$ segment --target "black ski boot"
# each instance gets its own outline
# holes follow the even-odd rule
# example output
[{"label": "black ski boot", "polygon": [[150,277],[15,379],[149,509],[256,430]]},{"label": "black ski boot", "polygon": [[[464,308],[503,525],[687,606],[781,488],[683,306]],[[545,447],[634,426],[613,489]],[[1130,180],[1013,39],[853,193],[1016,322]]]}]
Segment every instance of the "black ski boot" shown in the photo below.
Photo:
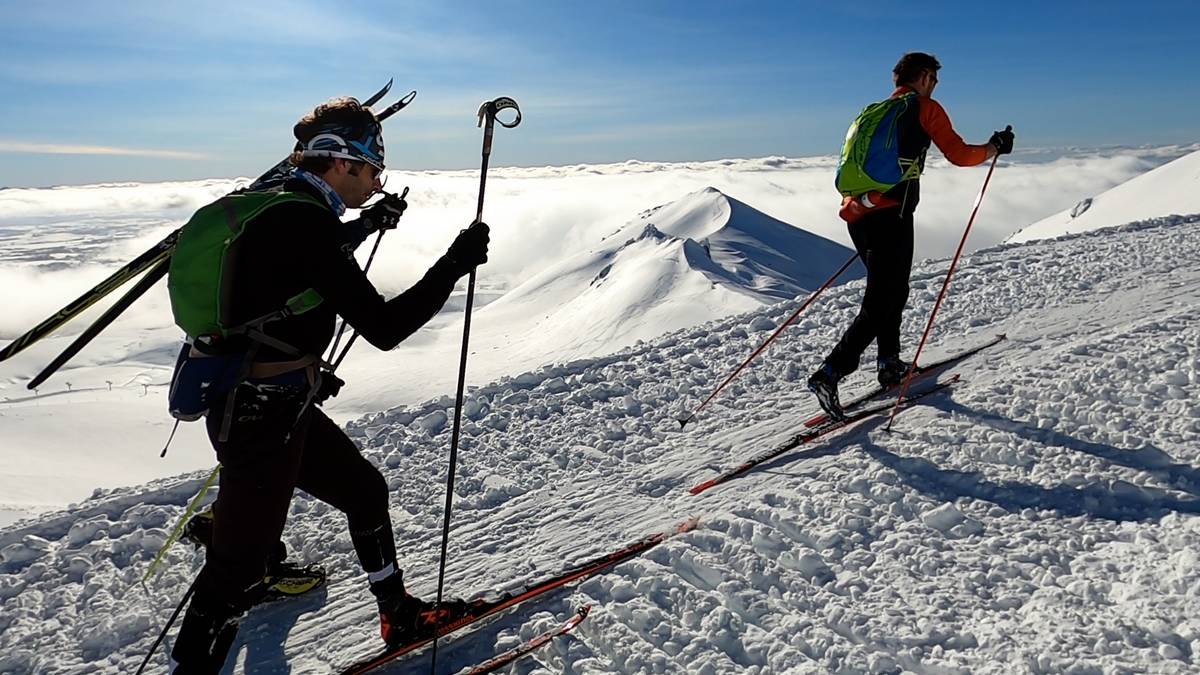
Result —
[{"label": "black ski boot", "polygon": [[829,364],[825,364],[808,378],[807,386],[816,396],[821,407],[831,419],[839,421],[845,419],[845,414],[840,404],[837,387],[840,376]]},{"label": "black ski boot", "polygon": [[376,597],[380,615],[381,636],[388,647],[392,648],[419,640],[432,638],[440,627],[451,624],[470,613],[471,603],[458,600],[446,600],[439,606],[408,594],[404,587],[402,573],[397,571],[379,582],[371,584],[371,591]]},{"label": "black ski boot", "polygon": [[909,369],[912,364],[902,361],[898,356],[884,357],[877,360],[877,380],[882,387],[888,388],[899,385],[903,380]]}]

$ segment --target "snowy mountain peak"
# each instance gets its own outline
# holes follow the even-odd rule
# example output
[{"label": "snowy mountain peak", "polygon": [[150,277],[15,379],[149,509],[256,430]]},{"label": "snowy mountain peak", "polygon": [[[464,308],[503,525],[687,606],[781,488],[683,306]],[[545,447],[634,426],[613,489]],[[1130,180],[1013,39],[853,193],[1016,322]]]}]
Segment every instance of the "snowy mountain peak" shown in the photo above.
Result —
[{"label": "snowy mountain peak", "polygon": [[625,232],[632,228],[636,229],[641,224],[652,225],[660,232],[681,239],[700,240],[730,224],[733,203],[742,204],[733,200],[716,188],[709,186],[669,203],[657,206],[643,212],[628,226],[620,232]]},{"label": "snowy mountain peak", "polygon": [[[644,212],[622,232],[653,226],[658,231],[676,238],[695,242],[704,252],[693,251],[687,260],[713,282],[749,295],[764,303],[792,297],[819,286],[853,250],[779,220],[710,186],[669,203]],[[845,280],[852,279],[861,274],[857,268]]]},{"label": "snowy mountain peak", "polygon": [[552,352],[571,358],[614,350],[668,331],[794,297],[820,285],[853,251],[771,217],[711,187],[645,211],[615,233],[604,238],[596,249],[568,258],[544,270],[481,311],[500,324],[504,315],[536,318],[518,323],[529,327],[528,335],[503,348],[530,349],[541,358]]}]

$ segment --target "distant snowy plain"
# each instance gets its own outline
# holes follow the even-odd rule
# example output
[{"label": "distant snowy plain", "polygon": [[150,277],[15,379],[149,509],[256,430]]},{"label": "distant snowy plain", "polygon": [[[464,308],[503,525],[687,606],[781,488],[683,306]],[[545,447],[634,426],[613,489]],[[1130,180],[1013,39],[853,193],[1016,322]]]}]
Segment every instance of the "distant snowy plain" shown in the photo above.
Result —
[{"label": "distant snowy plain", "polygon": [[[468,397],[447,583],[451,594],[465,596],[512,589],[694,515],[701,527],[576,587],[517,610],[439,651],[444,672],[454,672],[548,626],[585,602],[597,608],[574,636],[557,640],[516,672],[860,673],[1195,673],[1200,642],[1200,219],[1193,211],[1051,239],[983,248],[965,255],[922,360],[931,361],[1006,332],[1008,340],[951,370],[963,381],[900,415],[889,434],[877,420],[783,455],[726,485],[692,497],[687,488],[788,438],[815,408],[803,382],[857,310],[862,281],[835,287],[684,432],[676,421],[796,308],[794,301],[771,303],[636,343],[482,382]],[[171,549],[166,570],[143,591],[136,582],[207,471],[97,493],[71,508],[0,530],[0,673],[130,672],[203,561],[181,544]],[[319,596],[255,609],[243,624],[236,672],[326,673],[377,645],[374,608],[339,514],[298,492],[284,537],[296,557],[329,565],[332,584]],[[387,478],[406,580],[422,596],[434,590],[452,399],[435,394],[350,421],[346,428]],[[135,343],[148,354],[167,348],[170,329],[136,314],[97,360],[69,377],[117,375],[113,393],[103,387],[3,405],[3,430],[27,426],[30,443],[72,426],[84,453],[87,433],[123,405],[154,398],[164,369],[150,357],[123,366]],[[903,330],[911,349],[937,296],[948,263],[943,258],[917,264]],[[1079,202],[1060,187],[1057,197],[1008,232]],[[1197,190],[1187,171],[1161,176],[1152,190]],[[871,385],[869,366],[843,385],[851,393]],[[391,672],[426,672],[429,661],[415,656]],[[717,182],[709,175],[660,204]],[[724,184],[724,192],[788,221]],[[45,418],[19,416],[36,407],[53,407]],[[1125,197],[1152,205],[1146,193]]]}]

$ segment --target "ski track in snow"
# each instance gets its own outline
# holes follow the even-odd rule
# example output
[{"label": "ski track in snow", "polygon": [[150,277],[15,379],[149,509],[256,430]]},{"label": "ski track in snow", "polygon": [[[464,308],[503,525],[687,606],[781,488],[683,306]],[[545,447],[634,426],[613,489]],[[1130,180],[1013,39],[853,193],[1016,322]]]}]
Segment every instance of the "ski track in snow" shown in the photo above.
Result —
[{"label": "ski track in snow", "polygon": [[[674,418],[697,403],[797,306],[791,301],[668,335],[615,354],[545,368],[473,390],[466,406],[446,588],[454,596],[509,591],[695,514],[702,526],[580,585],[528,604],[439,649],[443,672],[456,672],[552,625],[586,602],[597,605],[587,623],[516,667],[515,672],[872,673],[1194,673],[1200,650],[1200,571],[1200,216],[1176,216],[1053,240],[981,250],[962,260],[922,360],[934,360],[1005,332],[1010,339],[952,368],[964,381],[901,414],[889,434],[880,418],[784,455],[696,498],[686,488],[789,437],[815,408],[803,382],[857,310],[862,281],[832,289],[682,433]],[[176,545],[145,593],[137,581],[204,476],[198,474],[100,494],[70,510],[0,531],[0,672],[72,673],[133,671],[203,560],[187,546]],[[328,565],[332,583],[319,595],[257,608],[242,623],[238,673],[325,673],[379,646],[374,608],[340,513],[298,492],[284,536],[293,556]],[[398,546],[410,589],[427,597],[435,590],[452,398],[356,419],[347,429],[388,480]],[[916,266],[903,332],[910,357],[948,266],[943,259]],[[868,387],[872,350],[842,389],[848,394]],[[428,652],[398,663],[390,672],[425,672]]]}]

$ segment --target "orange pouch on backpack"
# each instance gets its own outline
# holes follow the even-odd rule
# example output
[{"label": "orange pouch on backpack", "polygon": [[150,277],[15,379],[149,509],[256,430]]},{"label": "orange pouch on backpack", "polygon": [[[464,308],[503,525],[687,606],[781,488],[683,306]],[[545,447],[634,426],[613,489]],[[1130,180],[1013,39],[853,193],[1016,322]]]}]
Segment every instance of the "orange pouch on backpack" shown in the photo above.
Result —
[{"label": "orange pouch on backpack", "polygon": [[848,224],[854,223],[867,214],[886,208],[898,206],[899,202],[886,196],[882,193],[875,191],[871,191],[855,197],[845,196],[838,214]]}]

